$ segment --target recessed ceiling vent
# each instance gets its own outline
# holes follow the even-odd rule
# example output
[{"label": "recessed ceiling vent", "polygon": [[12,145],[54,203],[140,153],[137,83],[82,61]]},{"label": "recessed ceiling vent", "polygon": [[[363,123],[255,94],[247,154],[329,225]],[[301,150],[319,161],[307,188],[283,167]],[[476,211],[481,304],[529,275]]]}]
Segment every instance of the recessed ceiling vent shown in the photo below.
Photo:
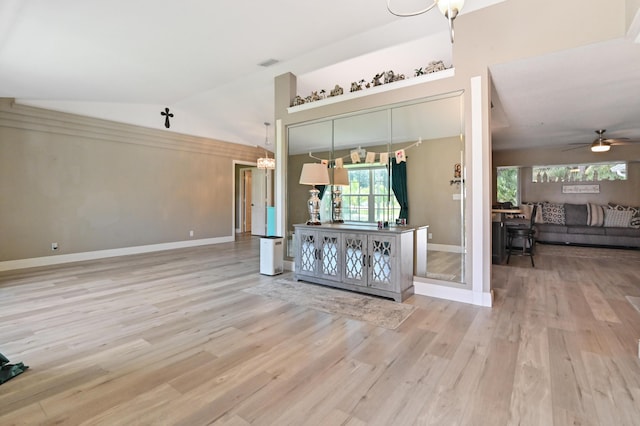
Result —
[{"label": "recessed ceiling vent", "polygon": [[279,62],[278,60],[274,59],[269,59],[257,65],[264,67],[269,67]]}]

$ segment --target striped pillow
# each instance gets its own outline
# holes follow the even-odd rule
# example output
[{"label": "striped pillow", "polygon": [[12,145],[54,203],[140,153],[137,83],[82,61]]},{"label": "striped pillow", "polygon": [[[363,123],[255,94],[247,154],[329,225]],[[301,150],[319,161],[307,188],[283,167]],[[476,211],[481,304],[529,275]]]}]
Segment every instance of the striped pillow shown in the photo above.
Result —
[{"label": "striped pillow", "polygon": [[[523,201],[522,204],[521,209],[522,207],[525,211],[526,219],[529,219],[533,209],[533,206],[537,204],[539,206],[538,207],[535,220],[536,223],[543,223],[542,210],[543,202],[529,202]],[[527,214],[528,211],[528,216]]]},{"label": "striped pillow", "polygon": [[587,215],[588,213],[587,222],[587,226],[595,226],[600,227],[604,225],[604,211],[603,206],[597,204],[591,203],[587,203]]}]

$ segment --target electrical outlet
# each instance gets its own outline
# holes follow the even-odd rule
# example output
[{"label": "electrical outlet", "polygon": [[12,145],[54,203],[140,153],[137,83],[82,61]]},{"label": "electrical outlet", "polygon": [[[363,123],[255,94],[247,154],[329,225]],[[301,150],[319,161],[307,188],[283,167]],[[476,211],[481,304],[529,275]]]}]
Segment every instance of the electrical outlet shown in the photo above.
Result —
[{"label": "electrical outlet", "polygon": [[428,233],[428,238],[429,240],[433,238],[433,234],[432,233]]},{"label": "electrical outlet", "polygon": [[194,232],[195,231],[191,230],[189,232],[189,237],[194,237]]},{"label": "electrical outlet", "polygon": [[52,243],[51,244],[51,250],[54,251],[58,250],[58,243],[54,242]]}]

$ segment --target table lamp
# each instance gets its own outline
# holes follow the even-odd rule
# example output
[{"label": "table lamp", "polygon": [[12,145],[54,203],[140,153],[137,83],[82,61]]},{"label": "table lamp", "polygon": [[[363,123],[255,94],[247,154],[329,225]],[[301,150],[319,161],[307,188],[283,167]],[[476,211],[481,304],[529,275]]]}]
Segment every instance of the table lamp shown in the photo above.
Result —
[{"label": "table lamp", "polygon": [[342,186],[349,186],[350,182],[349,181],[348,173],[347,169],[343,168],[334,168],[333,171],[333,182],[332,203],[333,223],[345,223],[341,216],[342,206]]},{"label": "table lamp", "polygon": [[310,218],[306,225],[319,225],[321,224],[319,216],[320,206],[319,190],[314,185],[326,185],[330,184],[327,165],[317,163],[307,163],[303,165],[299,183],[305,185],[311,185],[312,187],[309,191],[310,197],[308,201],[308,209]]}]

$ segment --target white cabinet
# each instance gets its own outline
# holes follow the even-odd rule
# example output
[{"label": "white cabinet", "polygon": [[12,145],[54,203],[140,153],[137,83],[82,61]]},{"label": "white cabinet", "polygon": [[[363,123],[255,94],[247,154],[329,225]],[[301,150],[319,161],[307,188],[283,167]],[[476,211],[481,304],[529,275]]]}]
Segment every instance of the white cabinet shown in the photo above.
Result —
[{"label": "white cabinet", "polygon": [[400,227],[381,230],[371,226],[325,225],[320,226],[296,225],[295,279],[302,280],[391,298],[400,302],[413,293],[413,228]]}]

